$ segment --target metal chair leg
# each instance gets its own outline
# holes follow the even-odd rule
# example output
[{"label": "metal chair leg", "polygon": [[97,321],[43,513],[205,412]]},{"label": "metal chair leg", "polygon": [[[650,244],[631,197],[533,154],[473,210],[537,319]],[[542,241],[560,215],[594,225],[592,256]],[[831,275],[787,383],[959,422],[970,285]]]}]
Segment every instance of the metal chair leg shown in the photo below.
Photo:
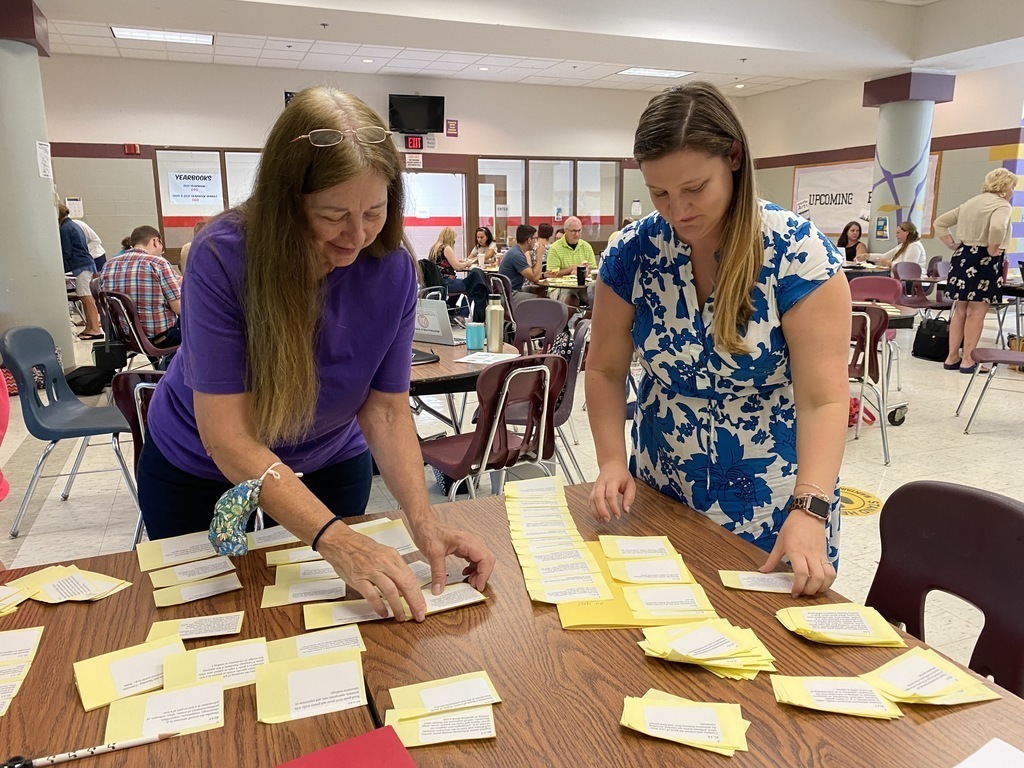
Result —
[{"label": "metal chair leg", "polygon": [[144,524],[137,489],[132,474],[129,470],[123,455],[118,434],[112,434],[112,447],[122,473],[123,478],[131,496],[139,513],[134,534],[132,549],[134,552],[141,540],[144,528]]},{"label": "metal chair leg", "polygon": [[[989,372],[982,390],[980,394],[964,432],[965,434],[969,434],[970,429],[979,411],[988,389],[995,375],[996,370],[998,366],[991,363]],[[980,369],[975,369],[975,374]]]},{"label": "metal chair leg", "polygon": [[33,495],[39,478],[50,454],[59,441],[53,440],[47,444],[40,456],[26,492],[9,534],[10,539],[18,538],[20,525],[29,503]]},{"label": "metal chair leg", "polygon": [[556,444],[554,451],[557,461],[561,466],[565,475],[568,484],[575,484],[576,482],[572,473],[571,469],[562,452]]},{"label": "metal chair leg", "polygon": [[556,430],[558,436],[561,440],[569,458],[572,463],[580,482],[586,482],[584,475],[572,450],[567,441],[564,433],[561,427],[557,427]]},{"label": "metal chair leg", "polygon": [[577,446],[580,444],[571,416],[567,421],[572,439],[573,445]]},{"label": "metal chair leg", "polygon": [[72,486],[78,472],[86,450],[89,446],[90,439],[87,435],[84,439],[77,455],[71,471],[68,477],[64,490],[61,495],[61,500],[67,500],[70,494]]},{"label": "metal chair leg", "polygon": [[955,416],[959,416],[975,380],[981,367],[976,367],[974,372],[971,376],[955,412]]},{"label": "metal chair leg", "polygon": [[456,414],[456,409],[453,393],[446,393],[445,396],[448,409],[451,418],[452,424],[455,434],[461,434],[461,422],[459,418]]}]

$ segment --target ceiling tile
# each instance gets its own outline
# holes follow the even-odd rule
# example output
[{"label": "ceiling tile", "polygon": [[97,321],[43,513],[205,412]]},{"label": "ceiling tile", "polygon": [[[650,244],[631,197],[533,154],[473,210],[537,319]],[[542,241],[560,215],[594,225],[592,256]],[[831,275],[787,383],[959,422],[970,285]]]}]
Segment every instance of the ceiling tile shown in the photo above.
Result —
[{"label": "ceiling tile", "polygon": [[522,57],[511,57],[503,56],[487,55],[475,62],[480,65],[501,67],[518,65],[523,59]]},{"label": "ceiling tile", "polygon": [[362,45],[354,55],[366,57],[380,57],[393,58],[404,49],[403,48],[380,46],[374,46]]},{"label": "ceiling tile", "polygon": [[110,27],[106,25],[100,24],[59,21],[54,20],[47,22],[54,27],[59,34],[67,34],[94,37],[103,37],[112,38],[112,33]]},{"label": "ceiling tile", "polygon": [[219,64],[224,64],[240,66],[255,66],[259,60],[258,57],[226,56],[215,53],[214,56],[214,63]]},{"label": "ceiling tile", "polygon": [[553,85],[558,82],[558,78],[530,75],[519,82],[526,84],[539,85]]},{"label": "ceiling tile", "polygon": [[299,62],[306,57],[306,52],[287,50],[263,49],[260,53],[260,59],[270,59]]},{"label": "ceiling tile", "polygon": [[[387,57],[378,57],[380,58],[356,55],[349,58],[346,67],[346,71],[371,73],[376,72],[391,60]],[[372,63],[365,63],[361,60],[365,58],[373,58]]]},{"label": "ceiling tile", "polygon": [[261,49],[252,48],[232,47],[224,45],[216,45],[214,48],[214,54],[220,56],[259,57]]},{"label": "ceiling tile", "polygon": [[462,63],[452,62],[437,60],[431,62],[423,68],[425,72],[456,72],[462,70],[466,65]]},{"label": "ceiling tile", "polygon": [[53,42],[53,38],[51,36],[50,49],[50,54],[68,54],[72,53],[72,49],[68,46],[62,43],[57,43]]},{"label": "ceiling tile", "polygon": [[168,60],[205,63],[213,63],[214,57],[212,53],[193,53],[173,51],[168,51],[167,56]]},{"label": "ceiling tile", "polygon": [[166,52],[166,43],[160,41],[138,40],[124,40],[118,39],[115,44],[122,52],[128,50],[145,50]]},{"label": "ceiling tile", "polygon": [[427,62],[434,61],[444,54],[444,51],[408,48],[399,52],[394,58],[399,60],[404,59],[408,59]]},{"label": "ceiling tile", "polygon": [[310,49],[309,53],[345,55],[346,56],[354,54],[359,48],[359,44],[345,43],[340,43],[321,41],[316,41]]},{"label": "ceiling tile", "polygon": [[152,50],[130,48],[121,50],[121,56],[125,58],[144,59],[167,60],[167,54],[165,50]]},{"label": "ceiling tile", "polygon": [[476,62],[483,57],[483,54],[457,53],[450,52],[442,55],[437,61],[444,62],[449,62],[466,64],[470,64]]},{"label": "ceiling tile", "polygon": [[563,61],[558,59],[526,58],[516,65],[516,66],[534,69],[546,69]]},{"label": "ceiling tile", "polygon": [[262,50],[267,51],[278,50],[283,51],[300,52],[304,53],[310,50],[313,44],[312,40],[305,40],[278,38],[268,38]]},{"label": "ceiling tile", "polygon": [[332,55],[312,52],[305,55],[298,66],[299,69],[312,70],[335,71],[344,71],[349,57],[344,55]]},{"label": "ceiling tile", "polygon": [[398,66],[394,64],[389,64],[382,67],[379,71],[380,74],[402,75],[413,75],[420,73],[421,69],[417,67],[410,67]]},{"label": "ceiling tile", "polygon": [[207,55],[212,56],[213,50],[212,46],[208,46],[180,43],[165,43],[165,49],[169,52],[185,53]]},{"label": "ceiling tile", "polygon": [[68,45],[86,45],[94,47],[104,47],[117,48],[116,43],[113,37],[108,34],[107,38],[68,34],[62,36],[63,42]]},{"label": "ceiling tile", "polygon": [[297,68],[300,61],[293,59],[286,59],[261,57],[257,60],[256,65],[262,67],[292,69]]},{"label": "ceiling tile", "polygon": [[267,39],[264,37],[248,36],[225,34],[217,34],[215,37],[215,44],[218,48],[220,45],[237,48],[262,49]]},{"label": "ceiling tile", "polygon": [[103,47],[91,46],[75,45],[70,47],[73,54],[88,55],[111,57],[120,57],[120,53],[116,47]]}]

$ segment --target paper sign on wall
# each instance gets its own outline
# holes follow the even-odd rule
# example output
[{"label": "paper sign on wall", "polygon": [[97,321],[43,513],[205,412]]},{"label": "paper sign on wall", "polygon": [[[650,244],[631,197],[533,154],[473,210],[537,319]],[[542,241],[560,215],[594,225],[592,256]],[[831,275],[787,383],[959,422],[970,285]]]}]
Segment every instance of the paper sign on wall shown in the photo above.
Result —
[{"label": "paper sign on wall", "polygon": [[506,204],[497,204],[495,207],[495,214],[497,218],[507,218],[509,214],[509,206]]},{"label": "paper sign on wall", "polygon": [[405,167],[408,169],[423,169],[423,158],[422,154],[405,154]]},{"label": "paper sign on wall", "polygon": [[168,190],[171,203],[181,205],[220,205],[222,201],[221,173],[187,172],[168,172]]},{"label": "paper sign on wall", "polygon": [[37,161],[40,178],[53,179],[51,160],[51,148],[49,143],[45,142],[36,142]]}]

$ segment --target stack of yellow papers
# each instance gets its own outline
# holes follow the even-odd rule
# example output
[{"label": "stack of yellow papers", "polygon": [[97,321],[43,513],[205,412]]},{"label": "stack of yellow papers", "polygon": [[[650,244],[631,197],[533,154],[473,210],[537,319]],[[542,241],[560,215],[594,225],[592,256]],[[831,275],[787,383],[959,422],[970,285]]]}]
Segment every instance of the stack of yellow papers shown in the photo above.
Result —
[{"label": "stack of yellow papers", "polygon": [[300,539],[281,525],[277,525],[248,533],[247,534],[247,541],[248,549],[252,550],[293,543],[300,541]]},{"label": "stack of yellow papers", "polygon": [[903,716],[898,707],[859,677],[795,677],[771,675],[771,683],[778,703],[835,713],[879,719],[895,719]]},{"label": "stack of yellow papers", "polygon": [[153,596],[157,607],[166,607],[207,598],[243,588],[236,572],[233,571],[223,575],[195,582],[155,590]]},{"label": "stack of yellow papers", "polygon": [[1000,695],[987,687],[968,673],[933,650],[916,647],[873,671],[859,676],[889,700],[908,704],[953,705],[999,699]]},{"label": "stack of yellow papers", "polygon": [[38,572],[34,572],[0,586],[0,617],[13,613],[17,610],[17,606],[34,595],[38,589],[36,579]]},{"label": "stack of yellow papers", "polygon": [[171,690],[163,690],[118,700],[110,704],[104,740],[108,743],[125,741],[167,733],[188,734],[223,727],[224,723],[223,687],[219,678]]},{"label": "stack of yellow papers", "polygon": [[520,561],[528,593],[533,601],[560,604],[585,601],[607,601],[613,598],[607,581],[579,534],[568,508],[561,477],[546,477],[506,484],[505,488],[507,513],[512,541]]},{"label": "stack of yellow papers", "polygon": [[644,584],[659,583],[663,584],[680,583],[694,583],[693,578],[679,554],[666,557],[655,557],[640,559],[616,560],[609,560],[609,569],[613,579],[618,582],[634,584]]},{"label": "stack of yellow papers", "polygon": [[218,555],[208,539],[208,531],[201,531],[175,537],[140,543],[136,549],[140,570],[149,571],[213,557]]},{"label": "stack of yellow papers", "polygon": [[875,609],[851,603],[845,603],[809,607],[781,609],[775,615],[787,629],[812,641],[828,644],[897,647],[907,647],[896,631]]},{"label": "stack of yellow papers", "polygon": [[772,655],[751,629],[734,627],[726,619],[713,619],[684,625],[647,628],[643,630],[645,640],[638,643],[647,656],[662,658],[669,661],[695,664],[703,667],[720,677],[734,679],[753,679],[759,671],[775,671]]},{"label": "stack of yellow papers", "polygon": [[346,595],[346,584],[342,579],[336,577],[314,581],[299,581],[277,585],[265,586],[260,608],[271,608],[291,604],[339,599]]},{"label": "stack of yellow papers", "polygon": [[149,575],[154,588],[163,588],[200,581],[229,572],[234,570],[234,565],[228,557],[218,556],[150,572]]},{"label": "stack of yellow papers", "polygon": [[696,702],[651,688],[642,698],[625,697],[620,725],[652,736],[732,757],[735,751],[748,751],[745,734],[751,723],[743,719],[740,705],[733,704]]},{"label": "stack of yellow papers", "polygon": [[160,621],[154,622],[147,636],[146,641],[174,635],[178,636],[183,640],[193,639],[236,634],[240,632],[244,615],[244,611],[183,619]]},{"label": "stack of yellow papers", "polygon": [[[307,630],[378,620],[389,617],[393,615],[389,606],[387,616],[383,617],[377,614],[365,599],[323,603],[303,606],[304,624]],[[426,606],[426,614],[429,615],[484,601],[486,597],[467,583],[460,583],[447,586],[441,595],[433,595],[429,588],[422,591]],[[405,612],[409,615],[407,604]]]},{"label": "stack of yellow papers", "polygon": [[385,712],[385,724],[393,727],[405,747],[413,747],[444,742],[492,738],[496,736],[491,706],[502,701],[485,670],[434,681],[389,689],[394,708]]},{"label": "stack of yellow papers", "polygon": [[8,600],[16,600],[15,605],[23,600],[26,595],[37,601],[52,604],[62,603],[66,601],[93,601],[101,599],[131,586],[129,582],[102,574],[78,569],[76,566],[50,566],[11,582],[6,586],[18,591],[21,595],[8,595]]},{"label": "stack of yellow papers", "polygon": [[280,723],[367,705],[360,650],[348,650],[325,653],[303,658],[286,659],[263,665],[255,669],[258,721],[265,723]]},{"label": "stack of yellow papers", "polygon": [[182,641],[177,634],[76,662],[73,666],[75,682],[84,708],[87,712],[107,705],[116,700],[161,688],[164,683],[164,658],[185,651]]},{"label": "stack of yellow papers", "polygon": [[12,700],[19,690],[35,657],[44,627],[30,628],[0,632],[0,717],[6,714]]},{"label": "stack of yellow papers", "polygon": [[630,609],[637,619],[648,619],[699,620],[718,617],[705,592],[699,584],[679,584],[677,585],[633,586],[623,587],[623,594]]}]

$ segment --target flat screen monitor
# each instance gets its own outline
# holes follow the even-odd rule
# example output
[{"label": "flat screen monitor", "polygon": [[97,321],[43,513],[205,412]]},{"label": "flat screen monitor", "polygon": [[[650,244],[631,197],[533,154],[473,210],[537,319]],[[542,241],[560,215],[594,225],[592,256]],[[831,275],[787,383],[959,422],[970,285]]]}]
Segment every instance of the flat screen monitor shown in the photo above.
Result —
[{"label": "flat screen monitor", "polygon": [[393,132],[411,134],[444,133],[444,97],[438,96],[403,95],[389,94],[389,127]]}]

